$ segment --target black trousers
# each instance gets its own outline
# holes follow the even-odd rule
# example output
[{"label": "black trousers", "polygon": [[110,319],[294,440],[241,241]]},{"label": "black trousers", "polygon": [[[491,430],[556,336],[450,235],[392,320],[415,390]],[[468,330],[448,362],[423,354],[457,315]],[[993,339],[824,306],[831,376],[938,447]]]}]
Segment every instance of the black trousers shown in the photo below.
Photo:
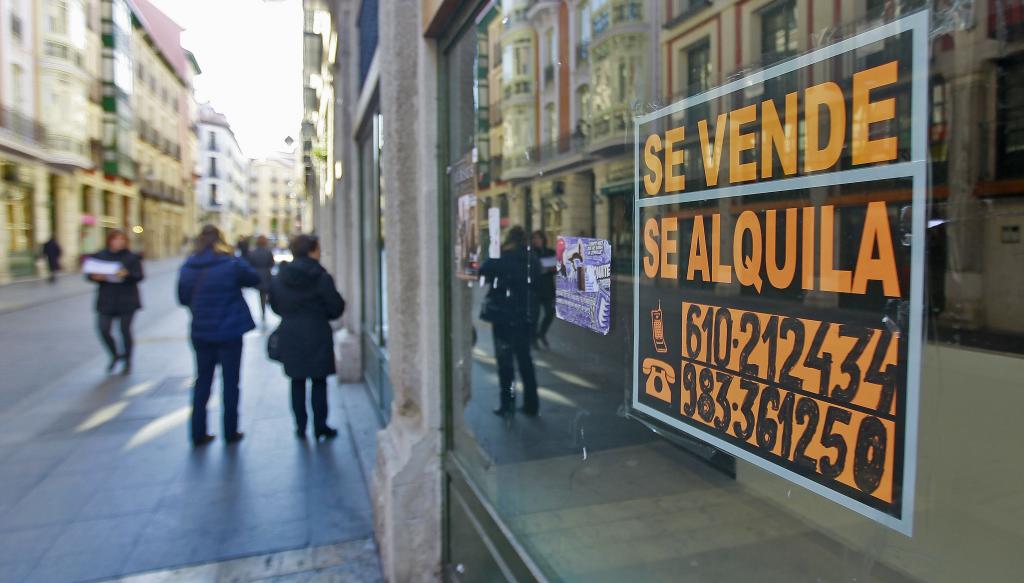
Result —
[{"label": "black trousers", "polygon": [[193,391],[193,404],[191,420],[191,436],[193,440],[202,439],[207,433],[207,404],[211,394],[211,389],[216,366],[220,364],[222,376],[222,392],[223,431],[225,436],[233,435],[238,429],[238,416],[240,369],[243,341],[240,337],[226,342],[211,342],[193,338],[192,343],[196,358],[197,376]]},{"label": "black trousers", "polygon": [[[131,331],[131,327],[135,312],[131,310],[115,314],[103,313],[98,314],[98,330],[101,338],[112,358],[121,355],[130,360],[133,347],[133,340]],[[119,351],[112,333],[112,327],[115,319],[119,320],[123,350]]]},{"label": "black trousers", "polygon": [[[535,302],[532,307],[533,312],[532,318],[536,325],[536,329],[534,337],[537,339],[545,337],[547,332],[551,325],[555,316],[555,299],[554,297],[540,299]],[[543,317],[539,316],[543,310]]]},{"label": "black trousers", "polygon": [[[323,431],[327,426],[328,405],[327,400],[327,378],[312,378],[311,399],[314,431]],[[306,378],[291,378],[291,405],[298,430],[305,431],[308,419],[306,407]]]},{"label": "black trousers", "polygon": [[493,324],[493,336],[501,394],[501,406],[510,405],[514,392],[514,360],[517,364],[523,385],[523,408],[526,412],[535,413],[539,407],[536,377],[531,351],[531,328],[524,325],[511,326],[503,324]]}]

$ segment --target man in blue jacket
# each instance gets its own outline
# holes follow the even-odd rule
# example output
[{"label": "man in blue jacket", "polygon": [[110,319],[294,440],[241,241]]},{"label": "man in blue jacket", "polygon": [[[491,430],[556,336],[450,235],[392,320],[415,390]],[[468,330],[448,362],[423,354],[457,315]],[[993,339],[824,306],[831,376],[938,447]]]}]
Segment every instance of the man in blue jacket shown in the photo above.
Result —
[{"label": "man in blue jacket", "polygon": [[242,294],[242,288],[256,286],[261,282],[258,273],[243,259],[234,256],[230,247],[225,244],[219,229],[211,225],[203,226],[193,251],[179,272],[178,302],[192,311],[191,340],[196,356],[196,380],[193,392],[193,406],[191,422],[191,438],[194,446],[205,446],[215,438],[207,433],[206,410],[216,366],[221,365],[223,384],[223,435],[226,442],[233,443],[245,437],[238,429],[238,411],[240,368],[244,334],[256,326]]}]

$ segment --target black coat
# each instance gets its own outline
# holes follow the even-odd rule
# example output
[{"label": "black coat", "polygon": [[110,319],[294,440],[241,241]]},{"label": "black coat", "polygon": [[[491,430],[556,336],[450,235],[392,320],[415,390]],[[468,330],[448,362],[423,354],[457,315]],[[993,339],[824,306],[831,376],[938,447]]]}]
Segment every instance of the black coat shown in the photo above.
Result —
[{"label": "black coat", "polygon": [[97,259],[105,261],[118,262],[128,271],[128,275],[122,281],[117,283],[104,281],[98,282],[98,290],[95,307],[97,312],[101,314],[121,314],[137,310],[142,307],[137,283],[144,279],[142,263],[139,256],[127,250],[112,252],[108,250],[102,250],[92,256]]},{"label": "black coat", "polygon": [[272,275],[272,271],[275,264],[274,256],[272,251],[265,247],[257,247],[248,252],[247,260],[260,276],[260,282],[259,289],[263,291],[269,291]]},{"label": "black coat", "polygon": [[287,376],[291,378],[323,378],[336,372],[333,342],[333,332],[329,322],[340,317],[344,310],[345,302],[337,290],[333,279],[318,262],[308,257],[301,257],[292,262],[282,264],[272,281],[270,289],[270,303],[272,310],[281,316],[282,320],[277,332],[281,358]]},{"label": "black coat", "polygon": [[538,301],[536,287],[540,284],[538,274],[542,273],[538,258],[524,249],[503,250],[499,258],[489,259],[481,266],[480,273],[485,279],[485,284],[488,288],[486,301],[490,303],[492,310],[492,324],[513,327],[527,328],[533,325],[533,305]]}]

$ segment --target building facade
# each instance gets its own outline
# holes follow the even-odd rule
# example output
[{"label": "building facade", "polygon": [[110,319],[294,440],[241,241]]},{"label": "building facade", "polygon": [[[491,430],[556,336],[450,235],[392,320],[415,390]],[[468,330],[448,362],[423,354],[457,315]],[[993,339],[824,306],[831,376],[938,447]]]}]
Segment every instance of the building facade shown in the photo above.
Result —
[{"label": "building facade", "polygon": [[[181,144],[188,141],[193,130],[188,118],[192,93],[192,79],[199,69],[178,44],[178,27],[144,0],[6,0],[0,6],[4,26],[0,41],[0,100],[3,108],[0,122],[0,162],[3,166],[3,215],[0,219],[0,281],[37,275],[44,269],[38,248],[53,235],[63,247],[63,269],[75,270],[79,257],[101,249],[107,230],[118,228],[128,232],[135,248],[153,258],[176,253],[191,224],[183,209],[192,204],[194,188],[191,174],[181,165]],[[156,103],[143,86],[136,95],[133,62],[148,59],[173,69],[176,81],[164,85],[169,93],[159,112],[163,145],[155,150],[146,140],[152,126],[138,126],[137,109],[149,115]],[[145,189],[164,198],[146,207],[137,149],[146,159],[150,172],[158,159],[164,191]]]},{"label": "building facade", "polygon": [[302,185],[302,174],[297,155],[292,152],[280,152],[270,157],[250,160],[248,167],[248,187],[253,234],[267,236],[275,244],[286,245],[291,234],[302,232],[302,219],[305,203]]},{"label": "building facade", "polygon": [[[339,337],[343,376],[364,379],[382,414],[373,494],[382,565],[389,580],[852,580],[905,581],[1013,580],[1019,578],[1021,474],[1011,460],[1022,375],[1020,214],[1024,191],[1019,175],[1024,15],[1020,2],[741,0],[565,0],[387,3],[307,0],[307,102],[310,141],[306,165],[317,230],[332,247],[328,262],[350,304]],[[497,322],[489,304],[529,289],[522,306],[537,305],[544,271],[513,272],[504,255],[518,256],[514,226],[543,235],[549,248],[527,252],[554,259],[557,316],[544,339],[529,337],[538,317]],[[511,373],[518,406],[536,389],[540,413],[493,411]],[[970,421],[965,402],[994,404]],[[522,288],[498,281],[522,277]]]},{"label": "building facade", "polygon": [[196,172],[199,176],[197,189],[198,211],[202,222],[217,225],[228,241],[252,235],[251,206],[248,188],[248,160],[242,153],[226,117],[207,103],[199,106],[198,141],[198,155],[196,159]]}]

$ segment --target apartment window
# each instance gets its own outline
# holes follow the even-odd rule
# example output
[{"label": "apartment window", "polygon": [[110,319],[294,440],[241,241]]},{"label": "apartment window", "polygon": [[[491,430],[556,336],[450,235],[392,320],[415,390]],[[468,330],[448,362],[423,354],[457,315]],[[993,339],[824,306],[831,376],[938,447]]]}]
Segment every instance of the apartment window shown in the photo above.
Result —
[{"label": "apartment window", "polygon": [[24,70],[19,64],[12,64],[11,68],[13,103],[13,109],[19,112],[22,110],[23,104]]},{"label": "apartment window", "polygon": [[548,135],[548,139],[549,143],[556,143],[558,139],[558,126],[557,111],[555,105],[552,103],[548,103],[545,107],[545,122]]},{"label": "apartment window", "polygon": [[712,70],[709,40],[704,39],[686,50],[686,94],[692,95],[707,91],[710,87]]},{"label": "apartment window", "polygon": [[48,17],[49,25],[49,31],[56,34],[67,34],[68,11],[67,2],[64,0],[56,0],[51,3]]},{"label": "apartment window", "polygon": [[1000,69],[999,106],[998,112],[1000,132],[998,158],[999,174],[1001,178],[1024,176],[1024,59],[1017,59],[1004,64]]},{"label": "apartment window", "polygon": [[211,206],[216,206],[220,204],[217,198],[218,196],[218,188],[216,184],[209,184],[209,202]]},{"label": "apartment window", "polygon": [[214,131],[210,131],[208,135],[208,149],[213,151],[217,151],[217,143],[216,134]]},{"label": "apartment window", "polygon": [[796,7],[794,0],[789,0],[771,5],[761,13],[761,51],[764,64],[771,64],[794,54],[797,48]]},{"label": "apartment window", "polygon": [[19,43],[22,39],[23,30],[22,32],[23,23],[21,17],[13,12],[13,9],[10,18],[10,27],[12,38]]},{"label": "apartment window", "polygon": [[209,160],[209,176],[214,177],[218,177],[217,162],[216,158],[211,157]]}]

